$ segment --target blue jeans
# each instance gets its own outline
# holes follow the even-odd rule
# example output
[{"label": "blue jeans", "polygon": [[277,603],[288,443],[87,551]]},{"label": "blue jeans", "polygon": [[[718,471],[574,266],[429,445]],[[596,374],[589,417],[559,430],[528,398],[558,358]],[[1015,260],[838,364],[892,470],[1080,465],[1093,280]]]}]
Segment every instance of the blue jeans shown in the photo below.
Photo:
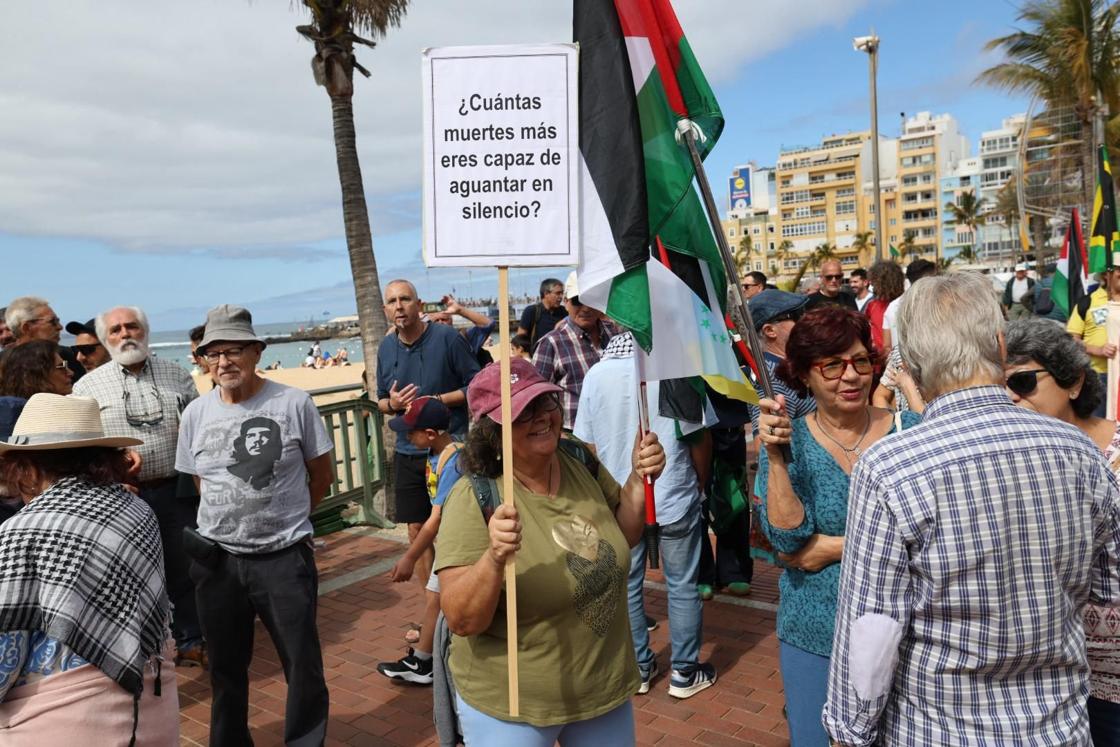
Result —
[{"label": "blue jeans", "polygon": [[1090,697],[1088,701],[1088,712],[1092,739],[1095,747],[1106,747],[1120,744],[1120,704],[1096,698]]},{"label": "blue jeans", "polygon": [[[687,671],[698,665],[702,626],[702,605],[697,588],[702,532],[699,505],[693,505],[682,519],[661,528],[660,551],[661,566],[668,589],[668,607],[672,669]],[[643,672],[648,672],[656,659],[649,645],[649,635],[646,627],[643,588],[646,560],[645,544],[641,542],[631,550],[631,567],[628,580],[628,601],[631,632],[638,665]]]},{"label": "blue jeans", "polygon": [[830,742],[822,724],[822,714],[826,699],[830,658],[817,655],[780,641],[779,645],[780,665],[792,747],[829,747]]},{"label": "blue jeans", "polygon": [[552,726],[539,727],[529,724],[502,720],[483,713],[471,707],[457,693],[456,700],[459,720],[466,747],[553,747],[558,740],[562,747],[599,747],[607,745],[622,747],[635,744],[636,738],[632,705],[629,700],[603,715],[590,719]]}]

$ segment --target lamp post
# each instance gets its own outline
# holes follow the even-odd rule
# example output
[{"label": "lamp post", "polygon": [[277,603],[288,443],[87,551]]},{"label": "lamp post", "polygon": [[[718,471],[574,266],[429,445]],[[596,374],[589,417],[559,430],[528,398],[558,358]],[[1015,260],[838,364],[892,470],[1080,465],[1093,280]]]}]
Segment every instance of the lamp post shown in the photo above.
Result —
[{"label": "lamp post", "polygon": [[876,260],[882,260],[885,256],[885,249],[883,241],[883,224],[885,217],[883,213],[880,185],[878,119],[877,114],[877,56],[880,40],[872,31],[872,35],[853,38],[853,46],[856,51],[868,53],[869,59],[870,93],[872,143],[873,190],[875,203]]}]

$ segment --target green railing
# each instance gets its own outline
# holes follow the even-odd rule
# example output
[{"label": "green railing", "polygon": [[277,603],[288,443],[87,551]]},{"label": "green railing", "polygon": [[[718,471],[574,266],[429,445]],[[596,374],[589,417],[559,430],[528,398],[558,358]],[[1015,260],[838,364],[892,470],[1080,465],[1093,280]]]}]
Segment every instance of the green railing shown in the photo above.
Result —
[{"label": "green railing", "polygon": [[[384,446],[382,439],[382,416],[376,404],[364,396],[319,406],[318,410],[335,444],[333,478],[329,493],[311,515],[316,535],[328,534],[355,524],[370,524],[383,527],[394,526],[375,509],[375,494],[386,485],[387,475]],[[361,387],[334,387],[310,392],[313,396],[340,392]],[[351,502],[358,506],[358,512],[343,512]]]}]

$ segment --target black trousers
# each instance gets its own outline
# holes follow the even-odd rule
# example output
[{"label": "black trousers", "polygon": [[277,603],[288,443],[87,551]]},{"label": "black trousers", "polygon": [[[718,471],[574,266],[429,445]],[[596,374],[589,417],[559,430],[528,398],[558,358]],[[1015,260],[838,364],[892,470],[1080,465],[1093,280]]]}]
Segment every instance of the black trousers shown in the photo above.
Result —
[{"label": "black trousers", "polygon": [[190,573],[195,582],[200,618],[208,644],[212,698],[210,744],[214,747],[242,747],[253,744],[248,727],[249,667],[253,653],[254,621],[259,615],[279,655],[288,686],[284,735],[285,745],[305,747],[324,744],[328,718],[329,701],[316,622],[318,582],[312,548],[302,542],[281,551],[258,555],[233,555],[220,551],[211,567],[193,560]]},{"label": "black trousers", "polygon": [[157,518],[164,555],[164,569],[169,600],[173,606],[172,632],[178,647],[199,641],[202,637],[193,583],[189,574],[189,560],[183,548],[182,535],[183,527],[196,521],[191,515],[191,507],[197,513],[197,502],[184,501],[179,496],[178,484],[178,476],[163,481],[141,484],[138,496],[147,503]]},{"label": "black trousers", "polygon": [[745,509],[723,532],[715,535],[716,548],[714,558],[708,532],[709,528],[706,513],[702,511],[703,536],[701,541],[699,575],[698,583],[705,584],[717,589],[736,582],[751,582],[753,575],[753,560],[750,554],[750,538],[749,531],[750,511]]}]

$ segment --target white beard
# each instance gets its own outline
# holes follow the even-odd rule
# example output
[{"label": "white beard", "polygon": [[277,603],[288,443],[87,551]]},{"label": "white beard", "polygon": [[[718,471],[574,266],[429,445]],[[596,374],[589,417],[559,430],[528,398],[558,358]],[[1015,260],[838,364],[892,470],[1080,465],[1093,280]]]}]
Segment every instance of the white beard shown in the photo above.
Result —
[{"label": "white beard", "polygon": [[106,345],[113,361],[119,365],[124,366],[131,366],[144,362],[148,357],[150,351],[146,341],[133,339],[124,341],[117,347]]}]

